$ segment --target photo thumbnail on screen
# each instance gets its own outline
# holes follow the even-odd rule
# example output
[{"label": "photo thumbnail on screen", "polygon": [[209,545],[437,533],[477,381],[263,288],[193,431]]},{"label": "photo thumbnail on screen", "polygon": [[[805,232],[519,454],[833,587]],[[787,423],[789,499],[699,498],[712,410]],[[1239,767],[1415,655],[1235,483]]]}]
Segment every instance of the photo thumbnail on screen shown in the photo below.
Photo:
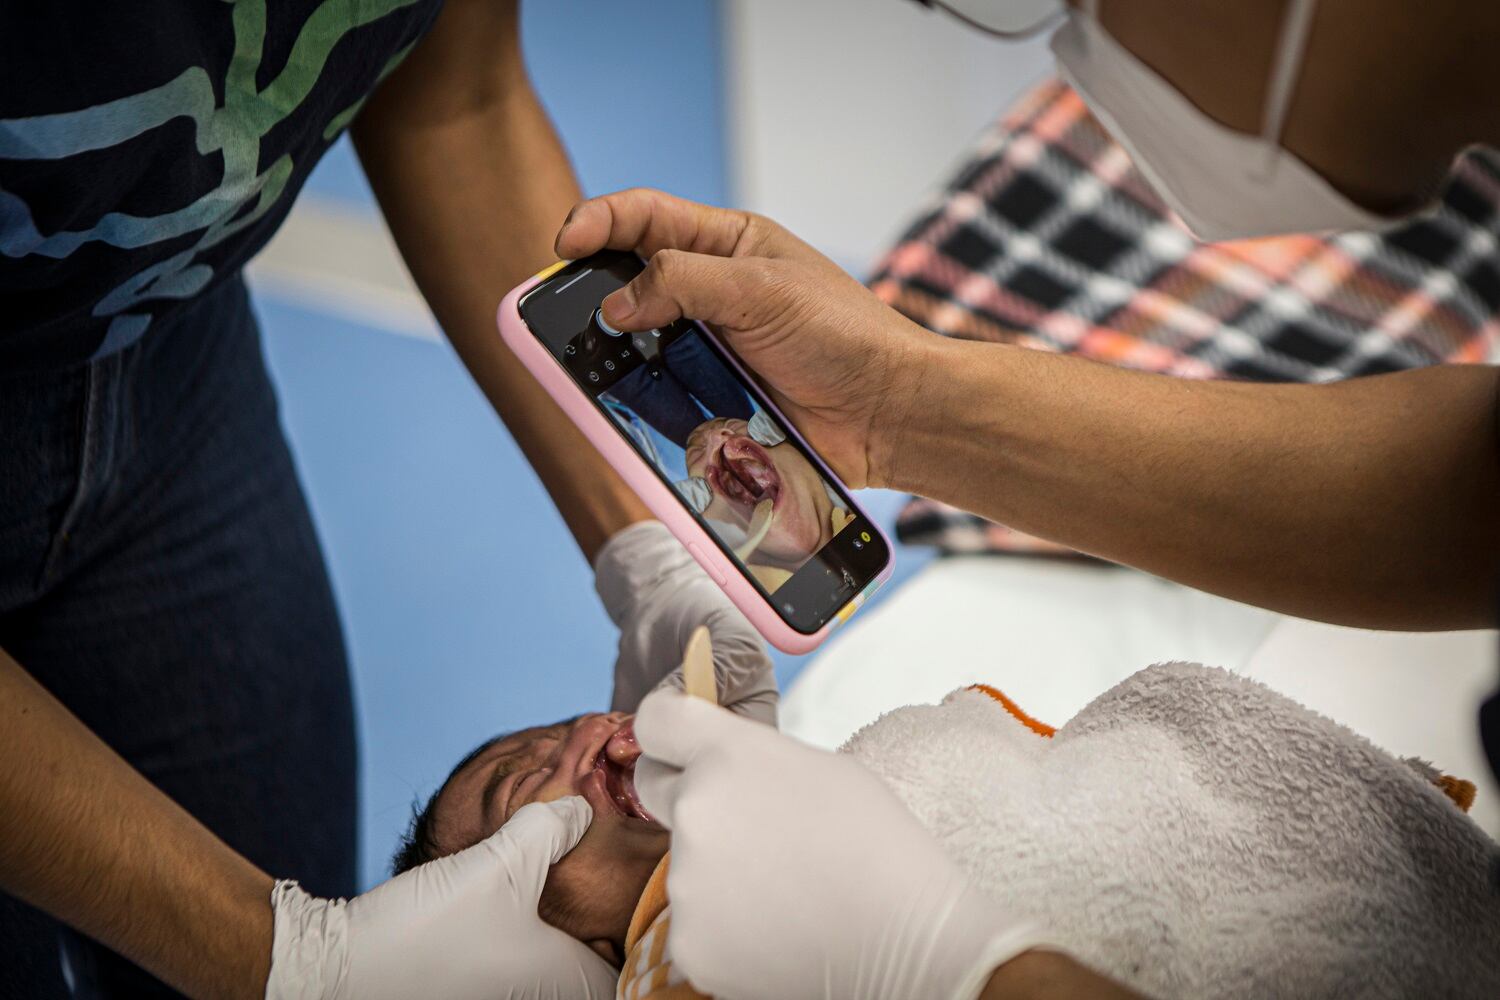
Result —
[{"label": "photo thumbnail on screen", "polygon": [[732,370],[704,340],[694,324],[679,321],[664,329],[628,334],[611,329],[596,312],[585,329],[564,347],[564,362],[710,529],[771,594],[854,519],[846,504],[779,423],[750,396]]}]

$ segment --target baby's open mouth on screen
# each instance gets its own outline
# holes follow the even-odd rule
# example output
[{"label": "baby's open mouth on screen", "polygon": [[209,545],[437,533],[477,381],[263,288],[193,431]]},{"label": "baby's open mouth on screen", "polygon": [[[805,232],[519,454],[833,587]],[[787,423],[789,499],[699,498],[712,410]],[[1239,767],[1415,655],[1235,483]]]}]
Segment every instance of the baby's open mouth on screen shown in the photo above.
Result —
[{"label": "baby's open mouth on screen", "polygon": [[781,478],[768,453],[747,436],[737,435],[725,439],[708,466],[706,477],[714,491],[734,503],[750,507],[763,500],[770,499],[775,503],[780,497],[782,489]]}]

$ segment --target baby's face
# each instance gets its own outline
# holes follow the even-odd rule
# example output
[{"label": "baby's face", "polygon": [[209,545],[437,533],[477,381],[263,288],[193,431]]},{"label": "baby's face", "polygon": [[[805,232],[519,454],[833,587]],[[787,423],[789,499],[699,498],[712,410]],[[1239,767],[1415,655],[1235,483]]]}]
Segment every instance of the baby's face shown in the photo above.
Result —
[{"label": "baby's face", "polygon": [[562,723],[522,730],[494,744],[452,776],[441,792],[434,808],[434,838],[444,855],[468,847],[495,832],[523,806],[576,794],[586,798],[593,810],[593,822],[580,844],[550,870],[540,909],[544,918],[616,961],[631,914],[650,874],[668,847],[668,833],[641,808],[632,779],[640,751],[631,727],[632,715],[593,713]]},{"label": "baby's face", "polygon": [[753,557],[755,562],[769,562],[795,568],[820,548],[832,534],[830,518],[832,506],[817,470],[795,447],[786,442],[767,448],[750,438],[746,420],[722,418],[707,421],[696,428],[686,443],[685,460],[688,474],[704,478],[715,496],[704,516],[747,528],[757,504],[766,498],[773,501],[774,523]]},{"label": "baby's face", "polygon": [[500,826],[525,804],[551,801],[572,794],[582,795],[594,809],[595,818],[614,816],[650,822],[635,793],[633,779],[635,763],[640,754],[631,723],[633,717],[619,713],[590,713],[566,722],[519,731],[494,744],[450,780],[442,794],[441,804],[459,837],[462,831],[477,832],[474,841]]}]

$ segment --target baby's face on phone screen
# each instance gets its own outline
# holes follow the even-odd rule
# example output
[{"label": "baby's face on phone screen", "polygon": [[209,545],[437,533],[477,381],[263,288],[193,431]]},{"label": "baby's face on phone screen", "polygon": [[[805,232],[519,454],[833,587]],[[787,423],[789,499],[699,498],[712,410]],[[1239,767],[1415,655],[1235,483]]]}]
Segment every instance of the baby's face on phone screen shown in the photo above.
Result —
[{"label": "baby's face on phone screen", "polygon": [[767,447],[750,438],[746,420],[723,418],[706,421],[694,430],[687,442],[685,458],[688,473],[706,480],[714,496],[704,515],[709,519],[732,523],[743,529],[749,526],[757,504],[769,498],[773,503],[773,519],[770,529],[751,558],[754,562],[778,564],[794,569],[822,547],[832,536],[832,503],[819,473],[795,447],[787,442]]}]

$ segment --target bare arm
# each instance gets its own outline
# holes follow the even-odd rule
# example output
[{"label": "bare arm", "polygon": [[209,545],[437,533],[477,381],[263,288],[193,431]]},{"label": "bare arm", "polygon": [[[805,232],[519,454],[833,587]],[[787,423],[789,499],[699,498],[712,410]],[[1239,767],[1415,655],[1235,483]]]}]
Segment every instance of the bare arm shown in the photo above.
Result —
[{"label": "bare arm", "polygon": [[1026,952],[997,969],[980,995],[980,1000],[1143,1000],[1141,995],[1095,973],[1064,954],[1042,950]]},{"label": "bare arm", "polygon": [[561,145],[527,78],[521,51],[516,0],[449,0],[428,37],[375,93],[355,123],[353,134],[360,157],[406,262],[446,334],[537,473],[590,563],[605,540],[627,525],[651,517],[643,505],[604,462],[499,339],[494,318],[500,300],[509,289],[550,262],[553,234],[579,192]]},{"label": "bare arm", "polygon": [[1317,387],[1200,382],[1122,370],[1080,359],[999,345],[945,340],[914,326],[777,224],[751,215],[694,205],[650,191],[630,191],[586,202],[557,238],[561,251],[581,255],[607,245],[655,254],[645,273],[605,301],[606,317],[626,330],[657,326],[684,314],[716,324],[743,359],[765,379],[777,401],[849,484],[890,486],[930,496],[1072,547],[1262,607],[1343,624],[1396,629],[1473,628],[1493,624],[1494,587],[1500,575],[1500,368],[1450,365]]},{"label": "bare arm", "polygon": [[130,958],[177,989],[193,996],[250,998],[264,995],[272,944],[271,878],[232,850],[118,757],[6,654],[0,650],[0,818],[0,887]]},{"label": "bare arm", "polygon": [[892,485],[946,500],[1012,526],[1224,596],[1305,617],[1367,627],[1413,629],[1480,627],[1493,624],[1493,598],[1500,575],[1500,442],[1496,442],[1500,369],[1480,366],[1444,366],[1323,386],[1199,382],[1131,372],[1078,359],[992,345],[935,341],[926,344],[931,363],[902,425],[892,429],[882,466]]}]

